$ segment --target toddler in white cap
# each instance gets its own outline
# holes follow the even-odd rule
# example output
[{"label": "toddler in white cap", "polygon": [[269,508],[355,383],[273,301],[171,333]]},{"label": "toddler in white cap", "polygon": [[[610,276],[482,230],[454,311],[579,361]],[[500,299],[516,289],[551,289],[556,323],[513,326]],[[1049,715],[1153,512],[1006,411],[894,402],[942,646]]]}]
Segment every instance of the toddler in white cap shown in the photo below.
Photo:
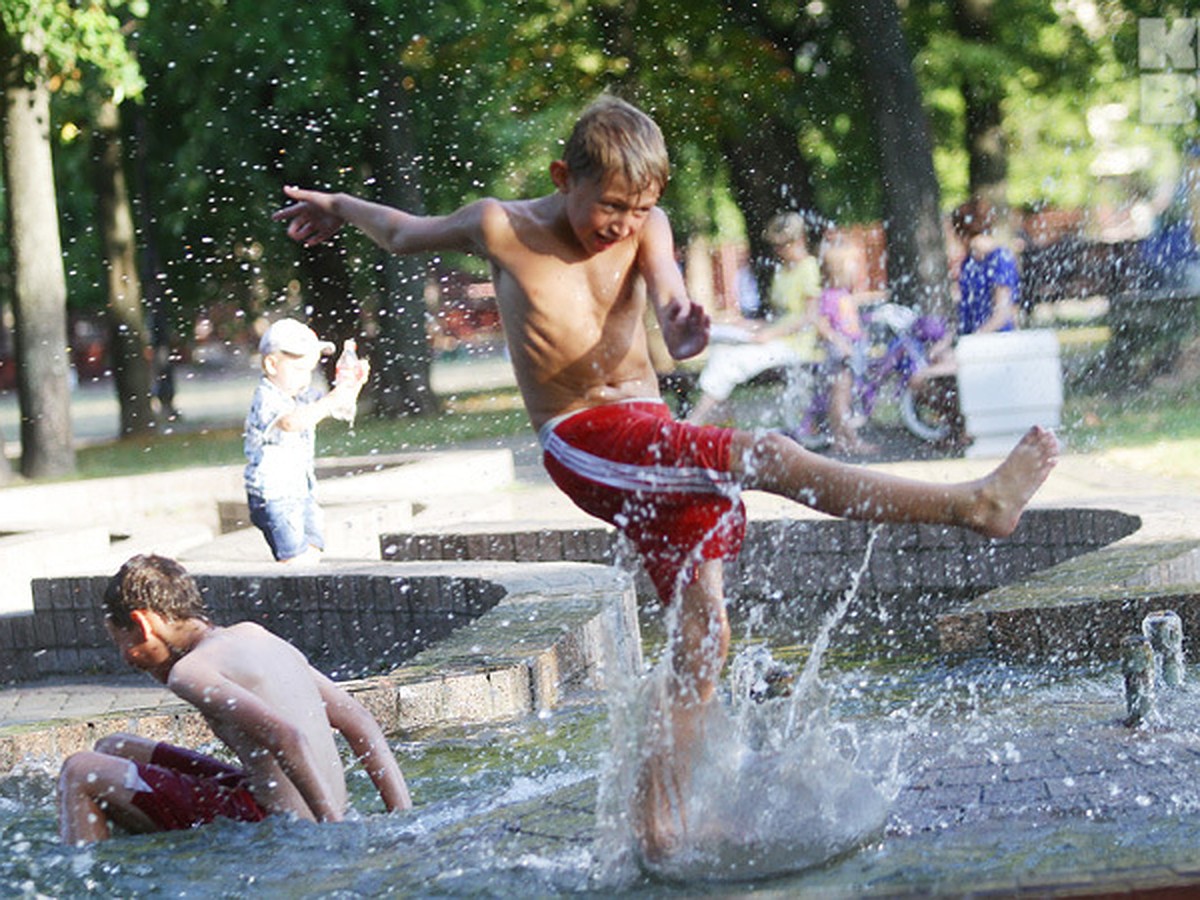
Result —
[{"label": "toddler in white cap", "polygon": [[262,531],[276,560],[286,562],[315,561],[324,548],[322,517],[315,495],[315,427],[322,419],[354,403],[370,371],[366,360],[360,360],[350,378],[341,378],[328,394],[313,386],[313,373],[322,356],[332,355],[335,344],[321,339],[310,327],[294,319],[281,319],[271,324],[260,341],[263,375],[257,387],[245,422],[244,447],[247,460],[244,479],[251,522]]}]

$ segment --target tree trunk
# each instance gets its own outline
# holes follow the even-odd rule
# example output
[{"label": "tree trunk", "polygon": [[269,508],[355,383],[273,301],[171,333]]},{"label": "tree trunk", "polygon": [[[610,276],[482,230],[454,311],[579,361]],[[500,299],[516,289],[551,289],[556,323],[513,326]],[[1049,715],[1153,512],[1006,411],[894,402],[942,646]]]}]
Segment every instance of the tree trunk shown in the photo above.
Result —
[{"label": "tree trunk", "polygon": [[944,232],[940,212],[940,193],[933,166],[931,139],[895,0],[848,0],[848,19],[863,70],[878,141],[884,197],[884,225],[887,242],[887,268],[889,287],[895,300],[948,318],[952,313]]},{"label": "tree trunk", "polygon": [[[12,478],[13,472],[7,456],[3,429],[0,429],[0,485],[9,482]],[[0,351],[7,346],[11,346],[11,336],[6,334],[6,328],[3,320],[4,316],[4,303],[0,299]],[[7,272],[0,272],[0,293],[11,294]],[[11,358],[7,364],[12,365]]]},{"label": "tree trunk", "polygon": [[[348,338],[360,339],[359,328],[361,307],[355,299],[352,281],[346,264],[344,248],[337,243],[308,247],[300,258],[300,264],[306,275],[306,297],[310,307],[309,324],[322,339],[334,342],[340,351],[343,341]],[[332,385],[337,352],[326,362],[325,373]]]},{"label": "tree trunk", "polygon": [[[990,74],[966,72],[962,84],[962,92],[965,103],[966,142],[969,159],[969,188],[972,195],[985,198],[998,210],[1007,206],[1007,143],[1002,124],[1002,89]],[[994,43],[993,14],[994,0],[957,0],[953,5],[953,18],[956,30],[962,39],[987,44]]]},{"label": "tree trunk", "polygon": [[10,481],[12,477],[12,470],[6,454],[4,434],[2,429],[0,429],[0,485],[4,484]]},{"label": "tree trunk", "polygon": [[31,478],[60,476],[74,471],[75,459],[70,413],[68,346],[66,320],[66,285],[59,234],[50,135],[49,92],[43,81],[25,79],[25,56],[3,52],[4,114],[4,177],[7,194],[8,232],[13,286],[18,394],[21,413],[22,473]]},{"label": "tree trunk", "polygon": [[139,273],[145,307],[149,312],[150,337],[153,350],[153,393],[159,404],[158,412],[165,420],[173,420],[180,415],[174,404],[175,397],[174,316],[160,283],[161,267],[157,232],[153,213],[155,199],[151,194],[149,167],[152,153],[144,106],[136,103],[133,107],[135,209],[141,234]]},{"label": "tree trunk", "polygon": [[93,138],[94,186],[97,194],[100,229],[107,265],[109,351],[120,412],[121,435],[149,432],[156,426],[152,400],[153,379],[147,328],[142,304],[141,281],[138,273],[132,212],[124,173],[119,110],[111,100],[104,100],[95,111]]},{"label": "tree trunk", "polygon": [[813,212],[814,205],[809,166],[800,153],[795,129],[782,120],[771,118],[760,128],[742,131],[722,139],[722,151],[728,163],[735,201],[745,220],[752,263],[760,289],[760,296],[767,298],[774,267],[773,250],[763,237],[764,227],[775,214],[785,211]]},{"label": "tree trunk", "polygon": [[[430,415],[439,412],[439,404],[431,386],[431,345],[428,334],[424,291],[426,264],[419,258],[386,254],[383,259],[383,290],[378,313],[379,328],[374,373],[376,383],[375,410],[378,415],[396,417],[407,414]],[[408,98],[396,74],[388,74],[382,79],[378,146],[383,153],[375,169],[379,177],[382,202],[411,212],[422,213],[423,205],[420,193],[420,176],[409,116]]]}]

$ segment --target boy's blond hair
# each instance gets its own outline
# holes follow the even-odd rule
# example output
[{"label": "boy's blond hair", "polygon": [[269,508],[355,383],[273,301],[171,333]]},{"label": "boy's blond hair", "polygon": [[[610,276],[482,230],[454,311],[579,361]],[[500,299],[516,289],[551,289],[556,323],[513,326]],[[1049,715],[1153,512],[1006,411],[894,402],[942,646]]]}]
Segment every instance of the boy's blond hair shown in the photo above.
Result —
[{"label": "boy's blond hair", "polygon": [[665,189],[670,176],[670,165],[664,138],[658,126],[649,116],[629,103],[613,95],[603,94],[582,113],[565,145],[563,159],[571,175],[578,178],[595,178],[602,182],[613,174],[620,173],[634,190]]}]

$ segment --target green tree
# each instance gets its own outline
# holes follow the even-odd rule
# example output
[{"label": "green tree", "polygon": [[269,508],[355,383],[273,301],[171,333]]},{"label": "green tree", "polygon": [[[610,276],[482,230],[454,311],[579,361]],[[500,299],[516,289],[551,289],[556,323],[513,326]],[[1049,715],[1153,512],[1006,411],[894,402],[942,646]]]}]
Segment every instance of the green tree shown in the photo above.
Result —
[{"label": "green tree", "polygon": [[[802,208],[817,223],[907,219],[910,207],[884,196],[898,189],[896,172],[881,175],[880,138],[863,76],[865,62],[854,42],[854,7],[769,0],[748,4],[709,0],[685,5],[669,0],[541,0],[420,2],[344,0],[299,8],[276,0],[180,0],[152,8],[135,36],[146,75],[145,130],[135,150],[145,157],[147,222],[162,253],[164,293],[183,321],[199,307],[236,300],[249,323],[264,311],[307,310],[333,338],[366,332],[376,364],[375,403],[386,414],[426,410],[428,359],[420,288],[448,266],[487,275],[477,259],[386,259],[358,235],[346,235],[325,254],[296,248],[267,220],[287,182],[347,190],[437,214],[484,195],[530,195],[549,189],[545,168],[581,105],[609,86],[649,109],[663,126],[674,161],[673,179],[663,200],[681,236],[719,233],[757,240],[764,219],[779,208]],[[1041,116],[1013,116],[1011,103],[1023,83],[1039,84],[1037,102],[1072,104],[1091,57],[1072,43],[1079,29],[1054,8],[1029,0],[996,6],[990,44],[956,36],[946,0],[907,3],[902,23],[919,55],[920,93],[910,91],[898,125],[932,114],[932,139],[910,162],[933,156],[937,181],[921,174],[921,223],[940,215],[938,196],[961,197],[967,189],[962,59],[1021,58],[1004,70],[1004,130],[1015,148],[1009,183],[1028,195],[1029,173],[1049,159],[1075,166],[1060,141]],[[1036,35],[1037,48],[1018,48],[1020,34]],[[924,278],[945,280],[935,258]],[[925,241],[940,240],[940,229],[922,226]],[[1053,71],[1056,53],[1073,75]]]},{"label": "green tree", "polygon": [[92,73],[102,89],[102,102],[115,102],[140,88],[136,65],[126,49],[120,25],[112,12],[120,3],[100,2],[78,5],[55,0],[8,0],[0,8],[5,76],[5,172],[10,266],[12,275],[22,442],[22,472],[29,477],[63,474],[74,468],[74,453],[69,411],[68,346],[66,331],[67,284],[63,270],[55,186],[50,98],[52,91],[66,91]]},{"label": "green tree", "polygon": [[74,469],[74,451],[69,408],[68,367],[66,328],[66,282],[62,264],[54,186],[50,128],[49,54],[53,43],[48,9],[23,4],[3,7],[0,59],[4,89],[4,174],[13,300],[18,393],[21,416],[21,471],[27,478],[60,475]]}]

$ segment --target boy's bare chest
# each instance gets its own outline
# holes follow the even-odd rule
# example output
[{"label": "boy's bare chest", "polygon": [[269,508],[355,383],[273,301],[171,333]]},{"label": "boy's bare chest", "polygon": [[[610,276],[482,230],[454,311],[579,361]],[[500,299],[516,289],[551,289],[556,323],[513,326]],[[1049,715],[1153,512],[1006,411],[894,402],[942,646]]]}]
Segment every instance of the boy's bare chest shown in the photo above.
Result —
[{"label": "boy's bare chest", "polygon": [[624,254],[613,252],[608,257],[576,262],[544,258],[518,270],[498,273],[496,287],[502,301],[507,300],[514,309],[538,318],[567,318],[580,325],[587,319],[602,320],[631,306],[635,300],[632,288],[632,260]]}]

